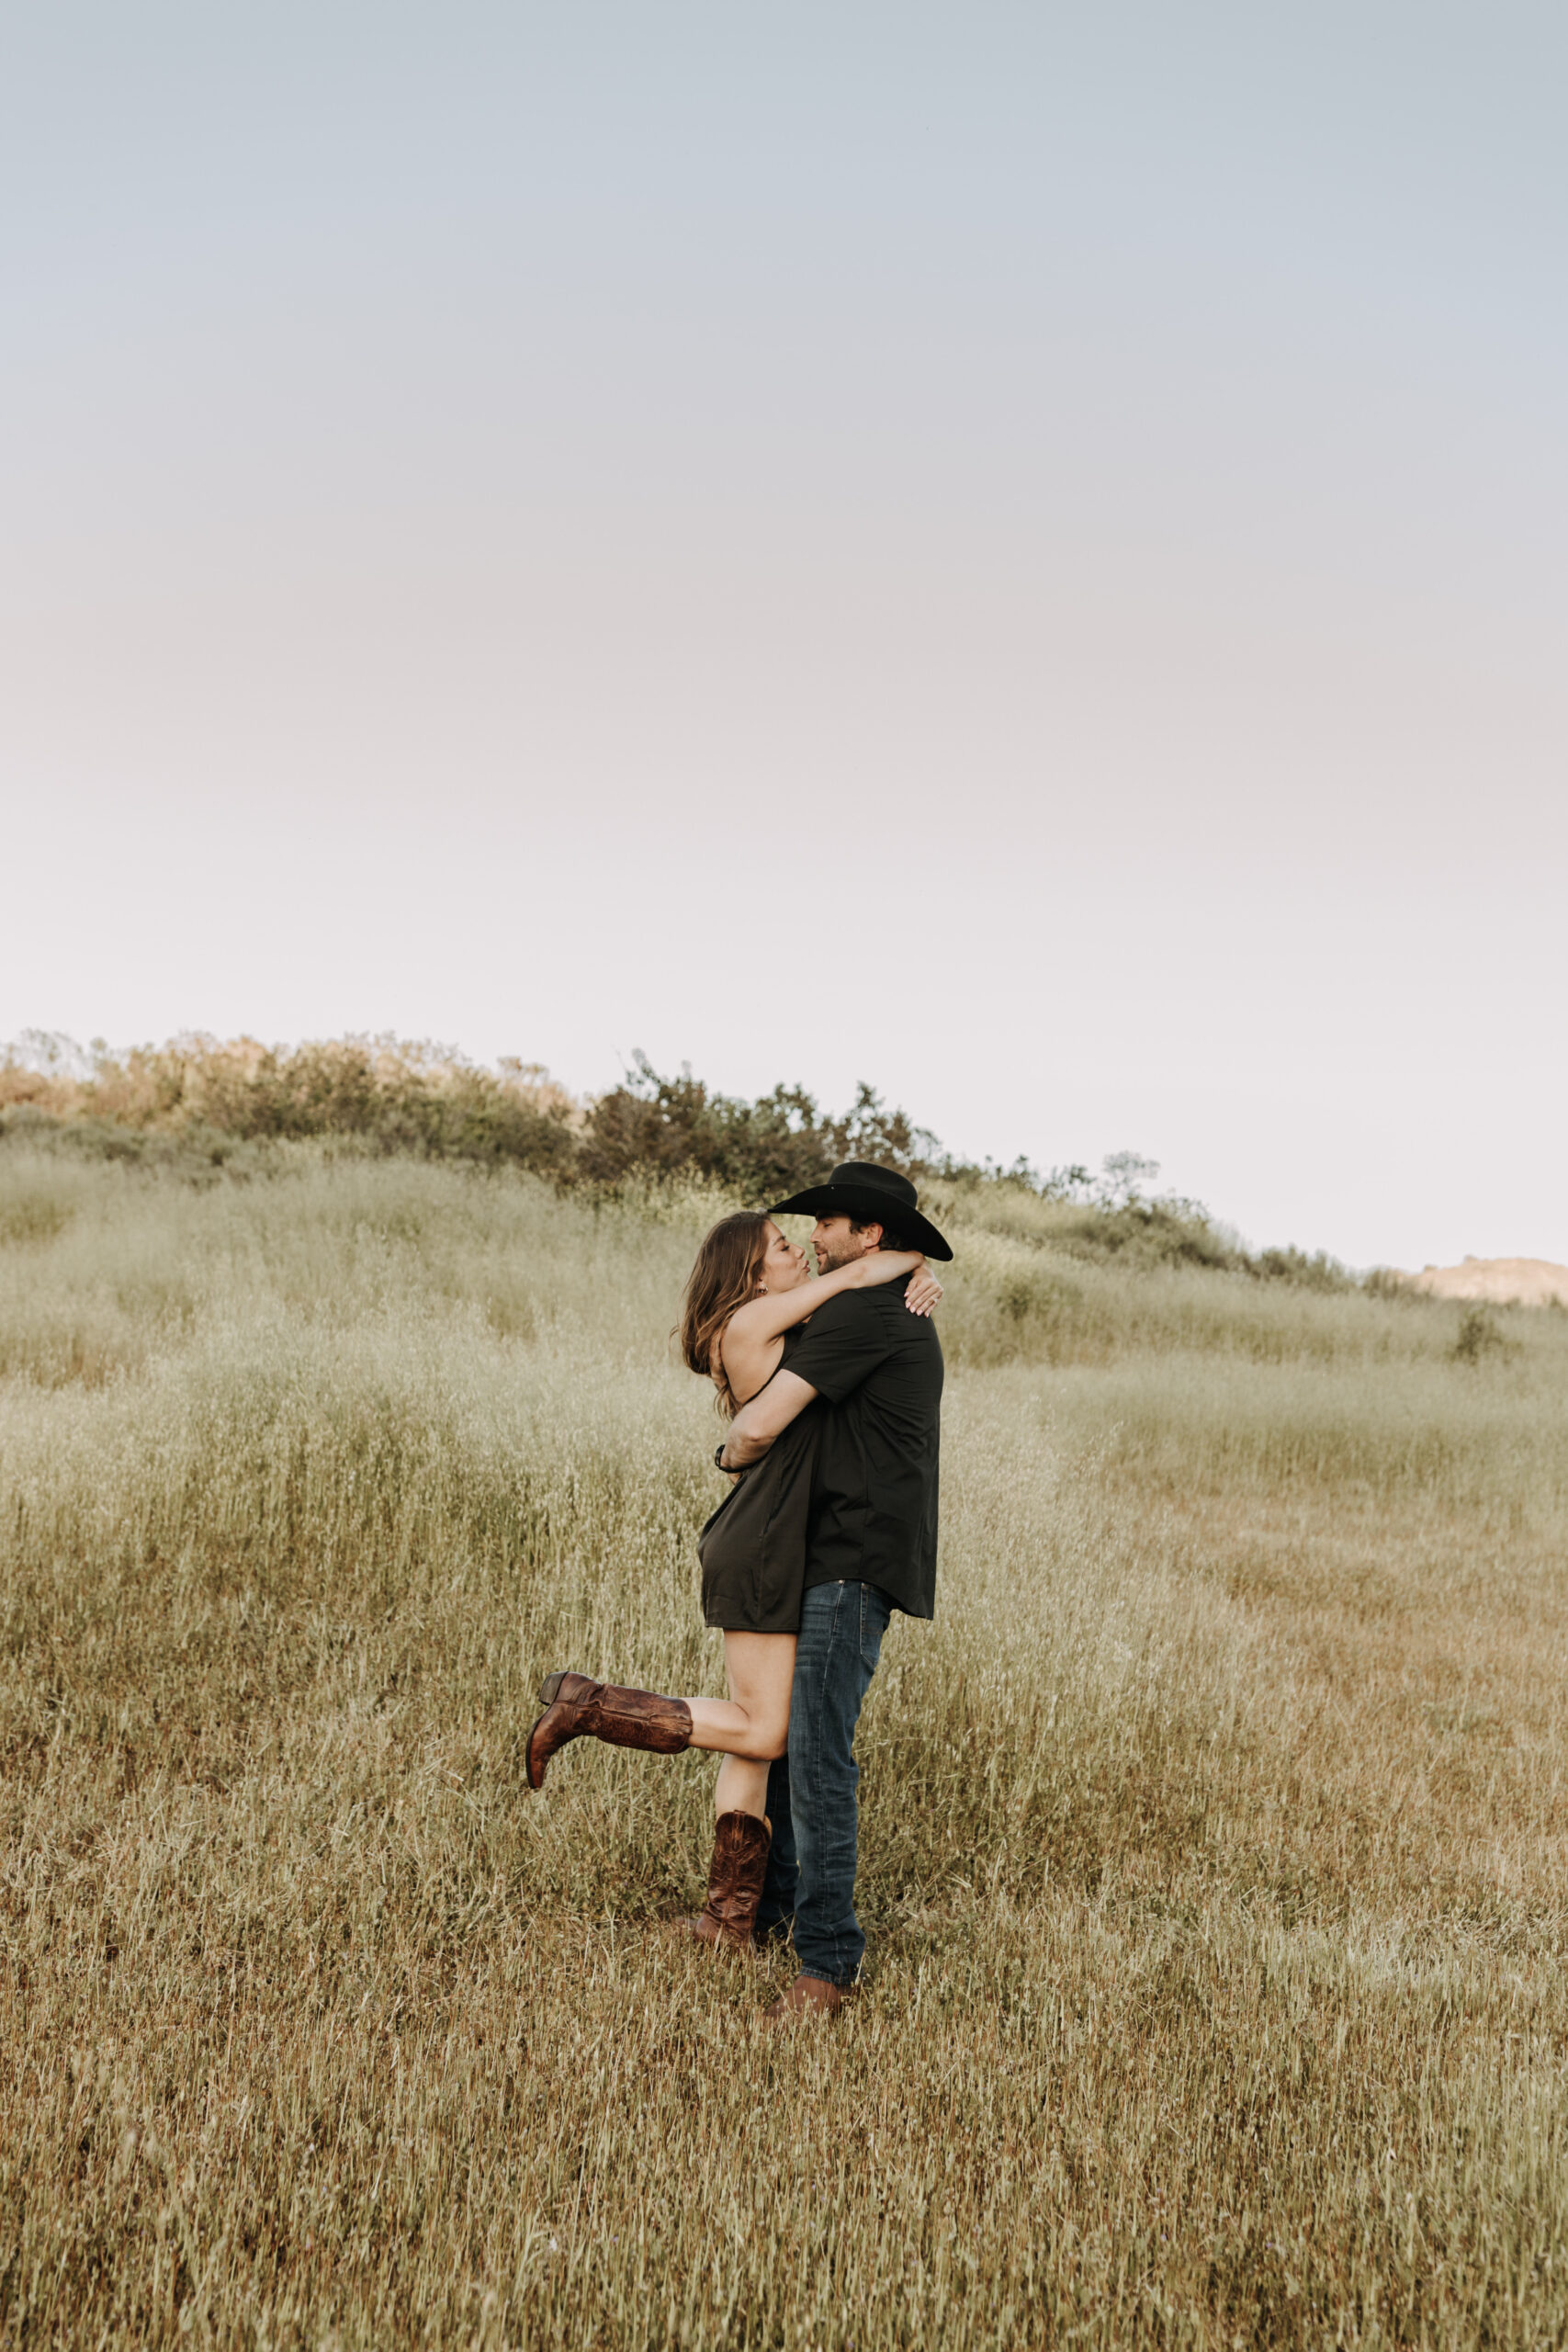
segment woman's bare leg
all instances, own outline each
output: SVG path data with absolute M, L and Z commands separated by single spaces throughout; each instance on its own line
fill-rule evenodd
M 716 1787 L 716 1813 L 744 1812 L 763 1819 L 770 1762 L 785 1751 L 796 1643 L 794 1635 L 728 1632 L 725 1637 L 727 1676 L 731 1695 L 728 1702 L 696 1697 L 687 1702 L 692 1716 L 691 1745 L 725 1755 Z
M 580 1673 L 563 1670 L 547 1677 L 539 1692 L 544 1710 L 529 1732 L 525 1751 L 528 1785 L 539 1789 L 551 1757 L 569 1741 L 586 1735 L 618 1746 L 674 1755 L 691 1746 L 725 1754 L 715 1799 L 719 1812 L 744 1812 L 764 1820 L 768 1766 L 785 1752 L 796 1640 L 795 1635 L 726 1633 L 726 1658 L 731 1700 L 682 1699 L 594 1680 Z

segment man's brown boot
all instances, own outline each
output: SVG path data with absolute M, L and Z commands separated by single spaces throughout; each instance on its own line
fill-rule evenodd
M 824 2017 L 835 2013 L 843 2006 L 846 1996 L 843 1989 L 827 1980 L 801 1973 L 796 1977 L 787 1992 L 763 2013 L 764 2021 L 775 2025 L 786 2024 L 804 2017 Z
M 679 1929 L 695 1940 L 730 1950 L 747 1950 L 752 1943 L 755 1919 L 761 1896 L 771 1845 L 771 1823 L 736 1810 L 720 1815 L 716 1822 L 706 1900 L 701 1914 L 677 1921 Z
M 538 1691 L 544 1710 L 530 1730 L 525 1753 L 526 1776 L 531 1789 L 540 1790 L 548 1760 L 559 1747 L 577 1736 L 590 1736 L 610 1744 L 664 1754 L 680 1753 L 691 1744 L 692 1716 L 686 1702 L 641 1690 L 599 1683 L 581 1674 L 559 1671 L 547 1677 Z

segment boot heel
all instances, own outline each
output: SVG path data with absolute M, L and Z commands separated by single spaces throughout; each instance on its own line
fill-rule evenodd
M 541 1705 L 547 1709 L 555 1703 L 561 1684 L 565 1678 L 564 1670 L 548 1675 L 540 1686 L 538 1699 Z

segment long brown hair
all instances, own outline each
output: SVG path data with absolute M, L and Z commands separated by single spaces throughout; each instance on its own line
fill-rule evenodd
M 682 1356 L 690 1369 L 717 1384 L 719 1410 L 732 1416 L 737 1407 L 723 1367 L 718 1343 L 730 1317 L 758 1293 L 758 1279 L 768 1245 L 769 1218 L 761 1212 L 739 1212 L 719 1220 L 704 1238 L 687 1283 L 679 1333 Z

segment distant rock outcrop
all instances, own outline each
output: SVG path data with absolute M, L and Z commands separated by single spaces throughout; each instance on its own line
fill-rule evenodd
M 1408 1277 L 1414 1288 L 1437 1296 L 1458 1299 L 1543 1306 L 1555 1302 L 1568 1306 L 1568 1266 L 1534 1259 L 1519 1258 L 1481 1260 L 1468 1255 L 1460 1266 L 1442 1268 L 1428 1265 L 1421 1273 Z

